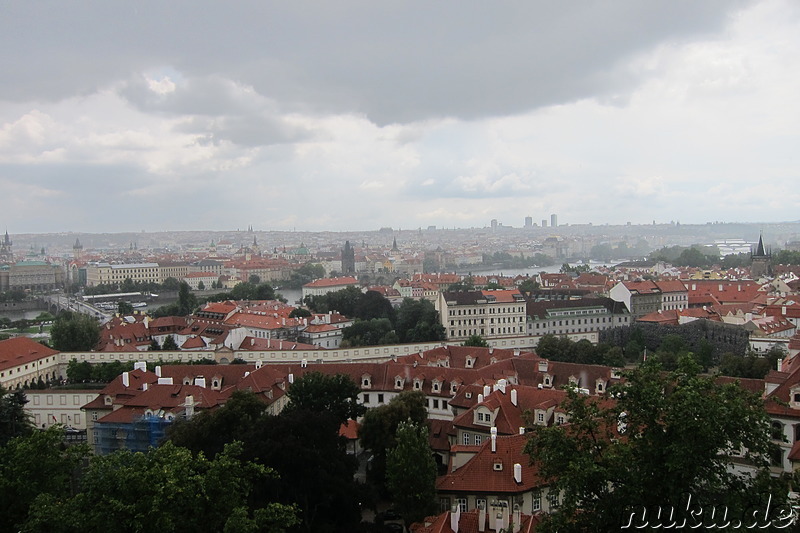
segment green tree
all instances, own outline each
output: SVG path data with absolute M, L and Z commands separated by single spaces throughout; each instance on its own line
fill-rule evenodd
M 177 351 L 180 349 L 177 344 L 173 336 L 168 334 L 165 338 L 162 344 L 162 351 Z
M 162 348 L 157 339 L 157 338 L 153 337 L 148 348 L 148 351 L 160 351 Z
M 364 448 L 370 450 L 373 454 L 373 460 L 367 477 L 381 489 L 385 488 L 386 460 L 388 451 L 397 445 L 396 435 L 399 424 L 408 420 L 423 427 L 427 421 L 426 396 L 420 391 L 404 391 L 396 396 L 387 404 L 366 411 L 359 432 L 359 438 Z
M 23 531 L 45 532 L 108 531 L 130 532 L 149 531 L 178 532 L 210 532 L 231 531 L 228 520 L 235 520 L 237 525 L 249 528 L 264 527 L 266 531 L 280 532 L 297 522 L 292 507 L 274 503 L 264 503 L 251 498 L 255 484 L 275 476 L 273 471 L 265 467 L 240 460 L 241 444 L 230 445 L 212 461 L 201 454 L 193 455 L 190 451 L 167 443 L 144 454 L 120 451 L 110 455 L 94 457 L 81 482 L 81 491 L 71 498 L 38 497 L 32 507 L 33 511 Z
M 196 296 L 192 292 L 187 282 L 180 282 L 178 293 L 178 298 L 177 302 L 178 312 L 179 316 L 187 316 L 193 313 L 198 305 Z
M 689 357 L 683 356 L 675 373 L 665 374 L 658 365 L 649 361 L 627 374 L 625 383 L 610 388 L 611 404 L 570 391 L 565 407 L 570 424 L 547 427 L 535 425 L 525 449 L 552 490 L 561 492 L 561 506 L 545 520 L 541 531 L 611 531 L 619 528 L 626 509 L 642 505 L 648 508 L 674 504 L 677 509 L 682 494 L 689 494 L 702 506 L 727 505 L 732 515 L 739 516 L 750 505 L 767 505 L 760 489 L 769 484 L 769 459 L 775 448 L 770 439 L 770 421 L 760 397 L 734 384 L 719 385 L 712 378 L 699 375 L 699 366 Z M 737 475 L 731 468 L 730 451 L 745 449 L 745 458 L 761 472 L 755 477 Z M 781 505 L 787 491 L 785 487 L 773 493 L 773 506 Z
M 121 315 L 132 315 L 134 311 L 133 305 L 129 302 L 125 301 L 118 301 L 118 310 L 117 312 Z
M 398 426 L 396 433 L 396 446 L 387 452 L 386 478 L 387 486 L 395 506 L 408 524 L 421 521 L 436 510 L 435 502 L 436 490 L 435 484 L 437 469 L 429 443 L 427 426 L 404 420 Z
M 61 426 L 55 425 L 43 431 L 33 431 L 24 436 L 15 437 L 0 447 L 0 531 L 19 531 L 37 497 L 41 495 L 47 495 L 59 498 L 70 497 L 73 475 L 79 464 L 88 454 L 88 448 L 84 446 L 63 446 L 64 432 Z
M 225 445 L 235 440 L 247 442 L 250 432 L 265 412 L 266 406 L 254 393 L 247 391 L 234 391 L 228 401 L 221 407 L 213 411 L 203 410 L 189 420 L 176 421 L 168 430 L 168 437 L 176 445 L 187 448 L 196 453 L 201 452 L 208 457 L 213 458 L 224 450 Z
M 124 293 L 135 292 L 137 291 L 137 287 L 131 278 L 126 278 L 120 286 L 120 291 Z
M 68 362 L 66 371 L 67 379 L 73 383 L 81 383 L 90 381 L 92 378 L 92 371 L 91 364 L 87 361 L 79 362 L 74 358 Z
M 357 320 L 350 326 L 342 330 L 342 345 L 351 347 L 362 346 L 371 346 L 397 343 L 399 339 L 395 332 L 390 319 L 382 318 L 384 319 L 361 320 Z
M 180 286 L 180 281 L 173 277 L 167 277 L 162 284 L 163 289 L 169 291 L 175 291 L 179 290 Z
M 446 336 L 445 331 L 439 320 L 439 313 L 435 309 L 433 303 L 428 300 L 416 300 L 409 298 L 405 298 L 398 309 L 396 315 L 395 330 L 401 343 L 425 342 L 445 340 Z
M 329 375 L 318 372 L 311 372 L 295 380 L 288 390 L 289 402 L 284 409 L 285 411 L 330 412 L 341 425 L 349 420 L 355 420 L 364 414 L 366 408 L 359 403 L 360 388 L 348 375 L 342 374 Z
M 52 321 L 56 318 L 53 315 L 48 312 L 42 312 L 33 320 L 36 322 L 40 322 L 38 323 Z
M 23 390 L 17 390 L 12 392 L 8 392 L 0 385 L 0 446 L 4 445 L 12 438 L 29 435 L 33 430 L 33 424 L 27 412 L 23 408 L 28 401 Z
M 368 291 L 360 297 L 355 306 L 353 317 L 363 320 L 367 320 L 385 318 L 394 323 L 395 311 L 388 299 L 380 293 L 376 291 Z
M 537 291 L 540 287 L 539 283 L 532 278 L 528 278 L 518 285 L 518 290 L 529 293 Z
M 251 274 L 248 279 L 248 282 L 253 285 L 258 285 L 261 281 L 261 277 L 255 274 Z
M 289 315 L 289 318 L 302 318 L 311 317 L 312 313 L 306 309 L 298 307 L 292 310 Z
M 198 284 L 198 290 L 202 291 L 205 290 L 205 285 L 203 281 L 199 281 Z
M 484 340 L 482 336 L 476 334 L 470 336 L 463 344 L 463 346 L 482 347 L 489 347 L 489 344 Z
M 62 312 L 56 319 L 51 329 L 51 342 L 54 349 L 67 352 L 74 351 L 89 351 L 94 349 L 100 341 L 100 327 L 96 320 L 90 316 L 78 313 Z

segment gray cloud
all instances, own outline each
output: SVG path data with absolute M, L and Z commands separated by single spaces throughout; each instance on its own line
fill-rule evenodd
M 562 4 L 550 2 L 415 2 L 393 3 L 345 1 L 332 3 L 243 2 L 223 3 L 208 1 L 160 2 L 22 2 L 7 4 L 0 20 L 0 44 L 7 52 L 0 55 L 0 68 L 15 80 L 0 87 L 0 97 L 8 99 L 56 99 L 88 92 L 143 71 L 169 66 L 192 78 L 219 75 L 254 87 L 259 94 L 277 100 L 283 108 L 336 112 L 361 112 L 380 124 L 446 116 L 473 118 L 513 113 L 590 96 L 626 93 L 637 82 L 622 61 L 663 41 L 678 40 L 715 31 L 742 2 L 715 0 L 704 1 L 642 2 L 635 0 Z M 185 108 L 213 109 L 227 103 L 225 92 L 206 84 L 207 92 L 181 101 Z M 139 105 L 154 105 L 139 95 Z

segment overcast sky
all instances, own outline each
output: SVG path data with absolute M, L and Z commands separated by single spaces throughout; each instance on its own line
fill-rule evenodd
M 494 218 L 504 225 L 521 226 L 528 215 L 538 222 L 556 212 L 561 223 L 763 222 L 800 220 L 800 2 L 782 1 L 453 1 L 220 2 L 216 1 L 15 1 L 0 3 L 0 221 L 11 233 L 255 228 L 259 230 L 367 230 L 382 227 L 485 227 Z

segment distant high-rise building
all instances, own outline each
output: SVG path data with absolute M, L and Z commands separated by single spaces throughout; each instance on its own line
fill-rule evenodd
M 548 223 L 546 219 L 542 219 L 542 226 L 543 228 L 547 227 Z
M 550 223 L 551 227 L 556 227 L 558 226 L 557 219 L 557 215 L 555 214 L 551 214 L 550 219 Z
M 527 216 L 526 218 L 525 216 L 525 227 L 528 228 L 532 227 L 533 223 L 533 220 L 531 216 Z
M 497 219 L 492 219 L 491 222 L 491 227 L 494 232 L 497 229 L 498 223 Z

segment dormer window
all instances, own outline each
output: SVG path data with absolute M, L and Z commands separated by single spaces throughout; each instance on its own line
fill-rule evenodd
M 493 470 L 496 471 L 502 471 L 503 469 L 503 462 L 500 460 L 496 460 L 493 464 Z
M 414 390 L 421 390 L 422 386 L 422 381 L 419 379 L 415 379 L 413 385 Z
M 438 381 L 433 381 L 432 384 L 432 391 L 435 392 L 439 392 L 440 390 L 440 382 Z
M 474 363 L 475 359 L 471 357 L 467 356 L 465 363 L 465 367 L 468 368 L 473 368 Z
M 574 376 L 570 376 L 569 379 L 569 384 L 575 386 L 579 385 L 578 384 L 578 378 Z
M 187 377 L 184 377 L 182 381 L 183 385 L 191 385 L 192 381 L 190 377 L 186 376 Z
M 371 386 L 371 376 L 369 375 L 363 375 L 361 381 L 362 388 L 370 388 Z
M 598 394 L 605 392 L 606 384 L 604 380 L 600 379 L 599 378 L 596 382 L 596 390 Z
M 790 390 L 790 406 L 793 408 L 800 408 L 800 387 L 796 386 Z
M 551 387 L 552 385 L 552 376 L 548 375 L 550 374 L 545 374 L 543 378 L 543 383 L 545 387 Z
M 404 384 L 404 379 L 399 377 L 396 377 L 395 380 L 395 388 L 398 389 L 402 389 Z

